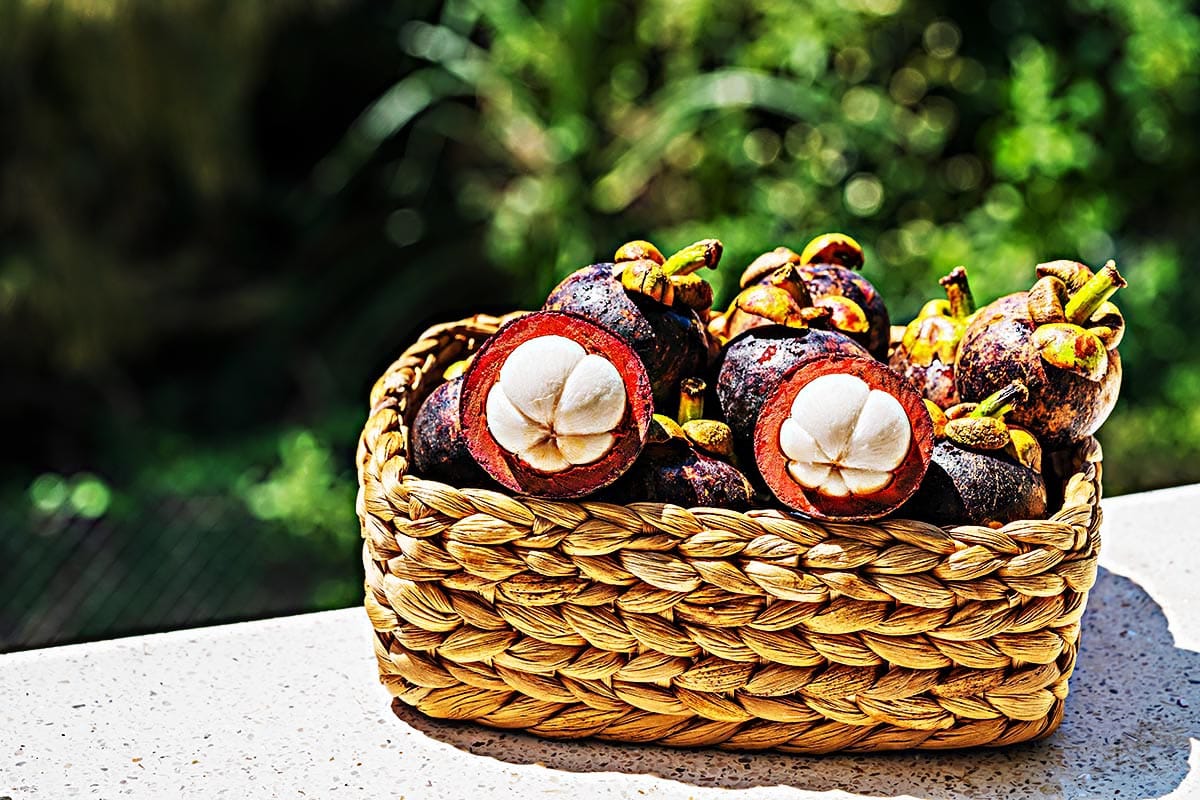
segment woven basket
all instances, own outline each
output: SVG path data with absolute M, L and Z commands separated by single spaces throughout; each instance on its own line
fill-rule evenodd
M 1097 568 L 1101 455 L 1091 438 L 1069 455 L 1061 509 L 1048 520 L 1016 521 L 997 530 L 973 525 L 943 528 L 908 519 L 852 524 L 818 523 L 770 508 L 743 513 L 648 503 L 621 505 L 543 500 L 450 486 L 406 474 L 407 424 L 446 366 L 470 353 L 508 318 L 481 316 L 429 329 L 376 383 L 358 454 L 366 598 L 381 680 L 396 699 L 434 717 L 528 731 L 539 736 L 810 753 L 1004 745 L 1049 735 L 1059 724 L 1078 647 L 1080 620 Z

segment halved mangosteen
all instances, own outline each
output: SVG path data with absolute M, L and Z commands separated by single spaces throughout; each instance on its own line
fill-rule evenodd
M 460 406 L 469 452 L 490 476 L 513 491 L 540 497 L 579 498 L 615 481 L 634 463 L 646 440 L 654 410 L 649 378 L 638 355 L 621 338 L 577 315 L 542 311 L 511 320 L 480 348 L 465 375 Z
M 785 504 L 814 518 L 830 520 L 866 520 L 882 517 L 899 507 L 917 490 L 929 464 L 933 447 L 933 424 L 921 395 L 906 381 L 885 365 L 869 358 L 831 354 L 806 360 L 791 369 L 763 405 L 754 436 L 755 461 L 763 478 L 775 497 Z
M 722 244 L 714 238 L 697 242 L 665 258 L 653 244 L 643 241 L 628 242 L 617 251 L 613 263 L 599 263 L 575 271 L 551 291 L 543 309 L 581 315 L 624 339 L 643 361 L 651 381 L 654 397 L 661 411 L 672 412 L 681 379 L 702 371 L 709 357 L 709 343 L 701 316 L 712 302 L 712 289 L 696 270 L 715 267 L 722 254 Z

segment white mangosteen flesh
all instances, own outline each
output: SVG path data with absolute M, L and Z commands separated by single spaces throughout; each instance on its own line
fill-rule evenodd
M 531 339 L 516 347 L 501 366 L 499 379 L 489 392 L 486 402 L 487 425 L 492 437 L 504 450 L 517 456 L 536 471 L 558 473 L 577 465 L 592 463 L 607 454 L 616 442 L 613 432 L 625 416 L 628 403 L 624 381 L 614 365 L 601 355 L 587 353 L 580 344 L 562 336 L 549 335 Z
M 804 385 L 793 399 L 789 417 L 781 426 L 779 440 L 781 449 L 788 460 L 788 472 L 798 484 L 831 497 L 874 495 L 891 484 L 894 470 L 906 459 L 912 437 L 912 425 L 900 402 L 890 394 L 871 388 L 865 381 L 851 374 L 826 374 Z

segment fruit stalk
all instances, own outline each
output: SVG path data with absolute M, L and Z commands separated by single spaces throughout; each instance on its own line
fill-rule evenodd
M 685 425 L 694 420 L 702 419 L 704 411 L 704 394 L 706 390 L 705 382 L 696 378 L 688 378 L 681 381 L 680 402 L 677 418 L 680 425 Z
M 718 239 L 705 239 L 684 247 L 665 260 L 662 264 L 662 271 L 669 277 L 677 276 L 681 277 L 689 275 L 703 268 L 715 268 L 723 253 L 723 245 Z
M 945 289 L 949 306 L 950 314 L 957 319 L 964 320 L 972 315 L 976 309 L 974 298 L 971 292 L 965 268 L 958 265 L 950 273 L 939 280 L 939 284 Z
M 985 398 L 967 415 L 973 418 L 991 417 L 1000 418 L 1028 400 L 1029 394 L 1027 387 L 1018 381 L 1014 381 Z
M 1066 320 L 1077 325 L 1083 325 L 1119 289 L 1128 285 L 1119 273 L 1114 261 L 1110 260 L 1071 297 L 1064 308 Z

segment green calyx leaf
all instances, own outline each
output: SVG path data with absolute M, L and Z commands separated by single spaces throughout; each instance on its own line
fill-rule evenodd
M 1046 324 L 1039 327 L 1034 331 L 1032 342 L 1041 358 L 1055 367 L 1071 372 L 1092 381 L 1100 381 L 1108 369 L 1108 354 L 1103 342 L 1096 334 L 1075 324 L 1063 322 Z
M 1010 442 L 1009 430 L 1005 422 L 996 416 L 974 417 L 969 416 L 948 420 L 945 425 L 945 436 L 956 443 L 972 449 L 987 450 L 997 450 L 1008 446 Z
M 839 233 L 826 233 L 816 237 L 807 244 L 801 253 L 800 260 L 802 264 L 832 264 L 856 270 L 863 266 L 865 258 L 861 245 L 850 236 Z
M 654 414 L 647 435 L 647 444 L 656 445 L 661 445 L 673 443 L 686 443 L 688 440 L 681 426 L 669 416 L 661 414 Z
M 704 419 L 694 419 L 683 424 L 682 429 L 688 440 L 699 449 L 712 455 L 729 460 L 733 455 L 734 444 L 732 431 L 728 425 L 719 421 Z

